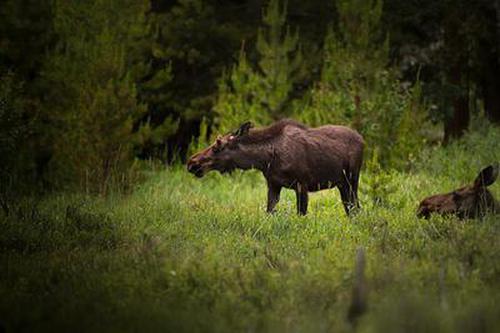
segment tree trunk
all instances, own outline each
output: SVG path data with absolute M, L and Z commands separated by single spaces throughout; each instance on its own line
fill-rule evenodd
M 453 102 L 453 109 L 454 107 L 453 115 L 445 122 L 444 133 L 444 144 L 448 144 L 452 140 L 460 137 L 464 134 L 467 129 L 469 125 L 470 120 L 469 107 L 468 95 L 464 95 L 456 97 Z
M 496 70 L 492 70 L 486 73 L 483 83 L 483 93 L 485 113 L 488 119 L 493 123 L 500 124 L 500 72 L 498 64 L 496 64 Z
M 448 143 L 452 140 L 461 137 L 468 128 L 470 119 L 469 104 L 469 91 L 468 87 L 470 70 L 468 66 L 470 58 L 469 49 L 468 45 L 464 45 L 464 40 L 466 36 L 463 25 L 467 18 L 467 12 L 463 6 L 453 6 L 449 8 L 448 15 L 444 23 L 444 42 L 445 46 L 444 55 L 444 63 L 447 82 L 452 86 L 454 91 L 450 98 L 449 104 L 454 108 L 451 116 L 445 118 L 444 131 L 444 144 Z
M 500 124 L 500 0 L 495 1 L 495 23 L 492 33 L 496 38 L 494 38 L 488 48 L 482 51 L 487 55 L 486 67 L 483 69 L 482 82 L 482 86 L 484 102 L 485 113 L 488 119 L 493 123 Z
M 448 144 L 452 140 L 461 137 L 467 129 L 470 121 L 469 102 L 469 98 L 468 89 L 463 88 L 462 77 L 465 71 L 465 66 L 456 66 L 449 74 L 450 82 L 456 86 L 462 88 L 467 91 L 461 91 L 454 96 L 452 101 L 453 107 L 453 114 L 449 118 L 445 120 L 444 129 L 444 144 Z

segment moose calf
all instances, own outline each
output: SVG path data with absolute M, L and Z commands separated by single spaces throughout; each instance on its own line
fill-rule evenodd
M 218 138 L 211 146 L 193 155 L 187 163 L 187 169 L 197 177 L 201 177 L 210 170 L 216 170 L 222 173 L 229 172 L 237 168 L 245 170 L 253 168 L 260 170 L 266 179 L 268 189 L 267 212 L 273 212 L 280 197 L 281 188 L 295 189 L 297 201 L 297 212 L 302 215 L 307 214 L 308 192 L 338 187 L 346 213 L 349 214 L 353 208 L 359 207 L 357 193 L 358 183 L 362 160 L 364 142 L 362 136 L 348 127 L 328 125 L 315 128 L 309 128 L 304 125 L 294 121 L 285 119 L 277 122 L 268 127 L 254 130 L 250 122 L 242 124 L 238 130 Z
M 455 215 L 461 218 L 472 218 L 484 216 L 488 212 L 500 212 L 500 206 L 491 193 L 486 187 L 494 183 L 498 175 L 499 167 L 498 163 L 489 166 L 482 170 L 477 177 L 472 185 L 465 186 L 449 193 L 433 195 L 424 199 L 420 204 L 417 213 L 418 217 L 430 218 L 431 213 L 436 213 L 444 215 Z

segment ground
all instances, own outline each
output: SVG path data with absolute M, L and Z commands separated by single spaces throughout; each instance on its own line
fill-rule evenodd
M 311 194 L 309 213 L 305 218 L 295 215 L 295 193 L 285 190 L 275 215 L 265 214 L 266 188 L 262 176 L 256 172 L 236 173 L 230 176 L 212 173 L 200 180 L 189 174 L 180 166 L 150 171 L 146 181 L 131 194 L 103 198 L 71 193 L 54 194 L 38 200 L 28 199 L 15 203 L 9 214 L 0 213 L 0 324 L 8 331 L 106 331 L 235 332 L 340 332 L 354 330 L 346 319 L 351 300 L 355 256 L 358 248 L 365 250 L 368 311 L 360 318 L 355 329 L 360 332 L 492 332 L 500 330 L 500 223 L 498 215 L 476 220 L 463 220 L 434 216 L 429 220 L 418 219 L 415 214 L 419 201 L 427 195 L 448 191 L 472 181 L 481 168 L 499 159 L 500 129 L 490 129 L 482 133 L 471 134 L 461 143 L 447 147 L 430 147 L 420 154 L 418 160 L 406 170 L 394 171 L 372 168 L 362 173 L 360 184 L 362 211 L 351 219 L 346 217 L 336 189 Z M 500 198 L 499 181 L 490 188 Z

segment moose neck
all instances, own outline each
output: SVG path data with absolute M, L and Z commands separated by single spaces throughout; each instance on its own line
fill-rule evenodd
M 266 143 L 268 144 L 240 144 L 241 155 L 237 162 L 237 167 L 241 169 L 246 170 L 254 168 L 259 170 L 265 173 L 269 168 L 271 163 L 274 155 L 274 150 L 272 144 Z

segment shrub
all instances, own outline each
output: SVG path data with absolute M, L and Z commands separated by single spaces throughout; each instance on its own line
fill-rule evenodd
M 420 84 L 405 89 L 393 70 L 388 67 L 388 43 L 381 30 L 382 1 L 340 1 L 337 7 L 340 16 L 338 28 L 330 30 L 325 41 L 324 60 L 321 79 L 311 91 L 307 102 L 296 104 L 295 117 L 311 125 L 320 125 L 328 123 L 349 125 L 364 134 L 368 150 L 367 158 L 371 159 L 374 153 L 378 153 L 378 160 L 384 166 L 400 168 L 413 161 L 416 151 L 422 146 L 423 140 L 422 135 L 418 130 L 423 123 L 425 107 L 422 103 Z

